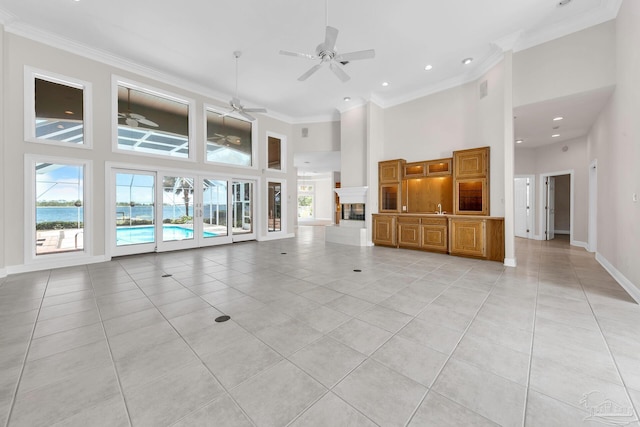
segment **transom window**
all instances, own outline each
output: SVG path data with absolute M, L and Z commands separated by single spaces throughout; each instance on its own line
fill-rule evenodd
M 79 80 L 35 70 L 27 67 L 25 75 L 25 140 L 31 142 L 37 142 L 86 148 L 90 146 L 91 128 L 89 120 L 91 107 L 91 84 Z
M 251 122 L 229 116 L 211 109 L 206 109 L 206 131 L 207 135 L 206 148 L 206 161 L 241 166 L 253 166 L 253 126 Z
M 190 158 L 190 109 L 192 102 L 124 83 L 117 82 L 117 149 L 138 153 L 173 157 L 178 158 Z

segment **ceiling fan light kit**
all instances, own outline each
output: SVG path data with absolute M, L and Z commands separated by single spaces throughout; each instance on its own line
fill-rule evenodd
M 241 116 L 250 121 L 254 121 L 257 119 L 248 113 L 265 113 L 268 111 L 264 108 L 245 108 L 242 104 L 238 96 L 238 59 L 241 55 L 241 51 L 234 51 L 233 54 L 236 60 L 236 79 L 235 94 L 229 102 L 231 109 L 225 113 L 219 115 L 223 117 L 233 113 L 236 113 Z

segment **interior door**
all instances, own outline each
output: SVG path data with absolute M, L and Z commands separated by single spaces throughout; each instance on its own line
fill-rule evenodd
M 256 186 L 254 181 L 240 180 L 234 180 L 232 183 L 231 202 L 232 210 L 232 239 L 235 243 L 237 241 L 256 240 L 256 234 L 254 220 L 254 191 Z
M 530 212 L 529 187 L 529 178 L 515 178 L 514 181 L 515 205 L 515 236 L 519 237 L 528 238 L 530 237 Z
M 555 206 L 555 177 L 547 177 L 546 186 L 547 197 L 546 198 L 546 240 L 550 240 L 554 239 Z
M 112 246 L 114 255 L 123 255 L 152 252 L 156 251 L 157 241 L 156 218 L 156 173 L 147 171 L 123 170 L 112 170 L 112 183 L 116 183 L 113 202 L 113 226 L 110 231 Z

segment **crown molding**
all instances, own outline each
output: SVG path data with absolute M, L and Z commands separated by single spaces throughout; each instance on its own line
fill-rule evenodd
M 166 84 L 209 98 L 224 105 L 228 105 L 231 94 L 225 94 L 176 76 L 165 73 L 150 67 L 144 66 L 112 54 L 39 29 L 15 20 L 15 17 L 0 10 L 0 20 L 8 16 L 8 22 L 5 26 L 5 31 L 12 34 L 98 62 Z M 294 122 L 294 118 L 286 114 L 274 111 L 260 114 L 290 124 Z M 243 99 L 243 101 L 251 103 L 251 100 Z
M 611 20 L 616 18 L 623 0 L 601 0 L 599 7 L 580 14 L 571 19 L 565 20 L 538 30 L 530 31 L 525 31 L 519 39 L 514 47 L 514 52 L 518 52 L 568 35 L 588 28 Z
M 0 9 L 0 25 L 7 26 L 16 21 L 17 17 L 14 15 L 4 10 Z
M 340 112 L 336 108 L 332 113 L 324 115 L 309 116 L 296 118 L 292 118 L 289 123 L 294 125 L 303 124 L 319 123 L 332 122 L 340 121 Z
M 402 104 L 440 92 L 467 84 L 480 78 L 503 59 L 503 52 L 497 46 L 493 46 L 485 57 L 479 63 L 479 64 L 467 73 L 445 80 L 430 86 L 420 91 L 387 100 L 380 98 L 376 95 L 372 94 L 370 99 L 375 99 L 377 104 L 384 109 Z

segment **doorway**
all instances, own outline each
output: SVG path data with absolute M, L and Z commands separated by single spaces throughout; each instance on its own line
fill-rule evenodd
M 541 236 L 542 240 L 553 240 L 556 235 L 568 235 L 570 241 L 573 241 L 574 192 L 573 171 L 560 171 L 562 172 L 548 173 L 540 175 L 542 189 L 540 205 L 542 209 L 540 229 L 543 232 Z
M 256 233 L 254 225 L 254 198 L 255 182 L 247 180 L 234 180 L 232 183 L 232 205 L 232 217 L 231 221 L 232 227 L 232 240 L 235 242 L 239 241 L 256 240 Z

